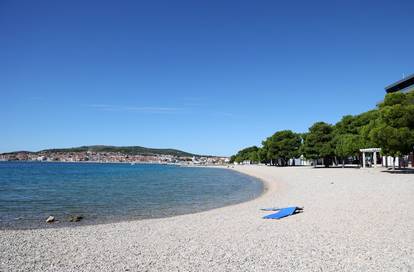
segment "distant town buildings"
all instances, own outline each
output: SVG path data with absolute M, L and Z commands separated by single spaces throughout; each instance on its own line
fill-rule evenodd
M 93 152 L 89 151 L 85 152 L 26 152 L 17 152 L 0 154 L 0 161 L 36 161 L 59 162 L 89 162 L 112 163 L 173 163 L 189 165 L 219 165 L 227 163 L 230 160 L 226 157 L 181 157 L 170 155 L 131 155 L 118 152 Z

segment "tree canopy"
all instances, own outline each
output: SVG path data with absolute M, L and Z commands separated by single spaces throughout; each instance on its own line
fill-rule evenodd
M 281 166 L 286 166 L 291 159 L 303 156 L 309 160 L 323 160 L 326 167 L 341 158 L 343 165 L 346 158 L 359 159 L 359 150 L 363 148 L 378 147 L 382 149 L 382 154 L 395 157 L 413 152 L 414 144 L 414 91 L 406 93 L 400 92 L 387 94 L 384 99 L 375 109 L 356 115 L 346 115 L 334 125 L 323 122 L 317 122 L 310 127 L 308 132 L 300 134 L 289 130 L 278 131 L 263 141 L 261 147 L 253 146 L 242 150 L 232 157 L 234 161 L 239 162 L 247 160 Z
M 275 133 L 270 137 L 263 141 L 263 148 L 267 151 L 265 155 L 265 159 L 273 164 L 284 166 L 288 165 L 289 159 L 294 158 L 300 155 L 299 152 L 302 140 L 300 134 L 292 132 L 291 130 L 283 130 Z
M 258 154 L 259 148 L 256 146 L 250 146 L 252 147 L 248 147 L 241 150 L 235 155 L 231 157 L 230 161 L 240 163 L 244 161 L 258 162 L 259 161 L 259 157 Z
M 399 93 L 391 93 L 386 95 L 384 101 L 379 106 L 379 117 L 377 121 L 377 125 L 369 132 L 369 136 L 373 142 L 382 148 L 382 154 L 396 157 L 413 151 L 414 143 L 414 92 L 406 93 Z
M 318 122 L 309 128 L 309 131 L 304 139 L 304 144 L 302 150 L 304 154 L 303 154 L 306 158 L 314 160 L 320 158 L 324 160 L 325 165 L 329 165 L 330 159 L 334 155 L 333 136 L 334 138 L 333 130 L 333 126 L 329 124 L 322 122 Z

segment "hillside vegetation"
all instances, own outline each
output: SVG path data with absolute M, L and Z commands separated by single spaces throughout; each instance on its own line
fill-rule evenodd
M 85 146 L 70 148 L 52 149 L 48 149 L 40 151 L 37 153 L 70 152 L 89 152 L 87 151 L 94 152 L 110 152 L 126 154 L 131 155 L 169 155 L 181 157 L 187 157 L 198 156 L 198 155 L 190 153 L 175 149 L 163 149 L 149 148 L 138 146 L 116 146 L 96 145 L 91 146 Z

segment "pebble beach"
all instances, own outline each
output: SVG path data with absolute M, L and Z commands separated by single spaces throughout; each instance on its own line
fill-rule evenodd
M 288 167 L 284 168 L 260 166 L 236 166 L 233 170 L 262 179 L 265 185 L 265 192 L 259 197 L 250 201 L 209 211 L 166 218 L 72 227 L 25 230 L 0 230 L 0 271 L 414 271 L 414 174 L 390 173 L 381 168 L 375 169 L 317 169 L 306 167 Z M 265 220 L 261 218 L 271 212 L 260 211 L 261 207 L 304 206 L 304 212 L 279 220 Z

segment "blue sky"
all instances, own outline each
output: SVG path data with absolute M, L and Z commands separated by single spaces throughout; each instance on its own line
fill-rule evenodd
M 372 108 L 383 98 L 385 86 L 414 72 L 413 1 L 133 1 L 4 1 L 0 2 L 0 113 L 1 119 L 0 152 L 98 144 L 117 145 L 139 145 L 149 147 L 170 147 L 201 154 L 230 155 L 243 147 L 260 144 L 263 139 L 278 130 L 287 129 L 303 132 L 316 121 L 337 122 L 344 114 L 356 114 Z

